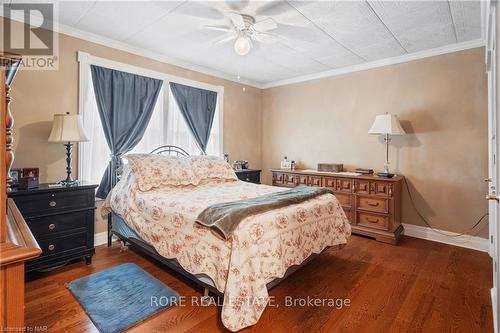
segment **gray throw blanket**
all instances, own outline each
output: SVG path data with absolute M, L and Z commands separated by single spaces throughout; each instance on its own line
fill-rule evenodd
M 197 218 L 197 222 L 203 225 L 211 228 L 219 233 L 226 239 L 232 234 L 242 220 L 250 216 L 276 209 L 286 206 L 300 203 L 321 195 L 328 193 L 332 193 L 332 191 L 326 188 L 312 187 L 308 187 L 304 186 L 295 188 L 250 199 L 241 200 L 217 204 L 210 206 L 201 212 Z

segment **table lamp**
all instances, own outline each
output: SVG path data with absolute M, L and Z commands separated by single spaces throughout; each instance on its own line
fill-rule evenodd
M 395 175 L 390 172 L 389 151 L 389 144 L 391 140 L 391 135 L 402 135 L 406 134 L 399 121 L 396 115 L 385 113 L 387 114 L 381 115 L 377 115 L 373 124 L 368 133 L 374 135 L 383 135 L 386 146 L 386 160 L 384 166 L 384 172 L 376 174 L 381 177 L 391 178 Z
M 59 143 L 63 143 L 66 148 L 66 161 L 67 165 L 66 168 L 67 178 L 59 183 L 65 186 L 77 185 L 78 181 L 72 179 L 71 174 L 72 170 L 71 165 L 71 157 L 73 142 L 83 142 L 88 140 L 83 130 L 81 119 L 79 115 L 70 115 L 68 111 L 66 114 L 55 114 L 53 122 L 52 130 L 48 139 L 49 142 Z

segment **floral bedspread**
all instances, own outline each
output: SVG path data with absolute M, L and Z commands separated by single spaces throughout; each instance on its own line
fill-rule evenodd
M 144 192 L 138 191 L 134 176 L 131 171 L 123 177 L 113 190 L 105 205 L 119 215 L 145 240 L 155 247 L 159 254 L 167 258 L 175 258 L 184 269 L 193 274 L 206 274 L 213 280 L 217 289 L 225 294 L 222 309 L 222 322 L 229 330 L 236 331 L 256 323 L 264 310 L 268 299 L 267 283 L 277 278 L 283 277 L 287 269 L 302 262 L 314 253 L 319 253 L 327 247 L 345 244 L 350 235 L 351 229 L 343 211 L 336 198 L 329 193 L 298 204 L 249 217 L 242 221 L 231 237 L 225 241 L 209 229 L 194 222 L 201 211 L 212 204 L 255 197 L 270 193 L 285 190 L 281 188 L 238 181 L 226 182 L 216 182 L 190 187 L 165 187 Z

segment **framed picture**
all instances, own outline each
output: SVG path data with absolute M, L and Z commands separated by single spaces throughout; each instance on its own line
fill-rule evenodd
M 23 168 L 22 171 L 22 177 L 33 177 L 38 178 L 39 176 L 39 168 Z
M 19 181 L 19 178 L 22 177 L 21 170 L 22 169 L 11 169 L 10 172 L 10 176 L 13 180 L 13 184 L 11 185 L 17 185 Z

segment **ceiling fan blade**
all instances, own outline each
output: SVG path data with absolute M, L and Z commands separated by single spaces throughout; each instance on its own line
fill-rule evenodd
M 245 23 L 243 18 L 240 14 L 234 13 L 229 13 L 229 16 L 234 26 L 240 30 L 246 29 L 245 28 Z
M 232 28 L 228 26 L 216 25 L 204 25 L 203 28 L 213 30 L 227 32 L 233 31 L 233 29 Z
M 268 33 L 255 33 L 251 35 L 251 37 L 254 41 L 266 44 L 273 44 L 277 42 L 277 38 L 273 35 Z
M 231 32 L 223 36 L 217 40 L 212 43 L 215 45 L 220 45 L 226 43 L 235 39 L 236 39 L 237 35 L 235 32 Z
M 272 18 L 268 18 L 261 21 L 257 22 L 250 26 L 250 30 L 251 29 L 258 32 L 264 32 L 276 29 L 278 26 L 276 22 Z

